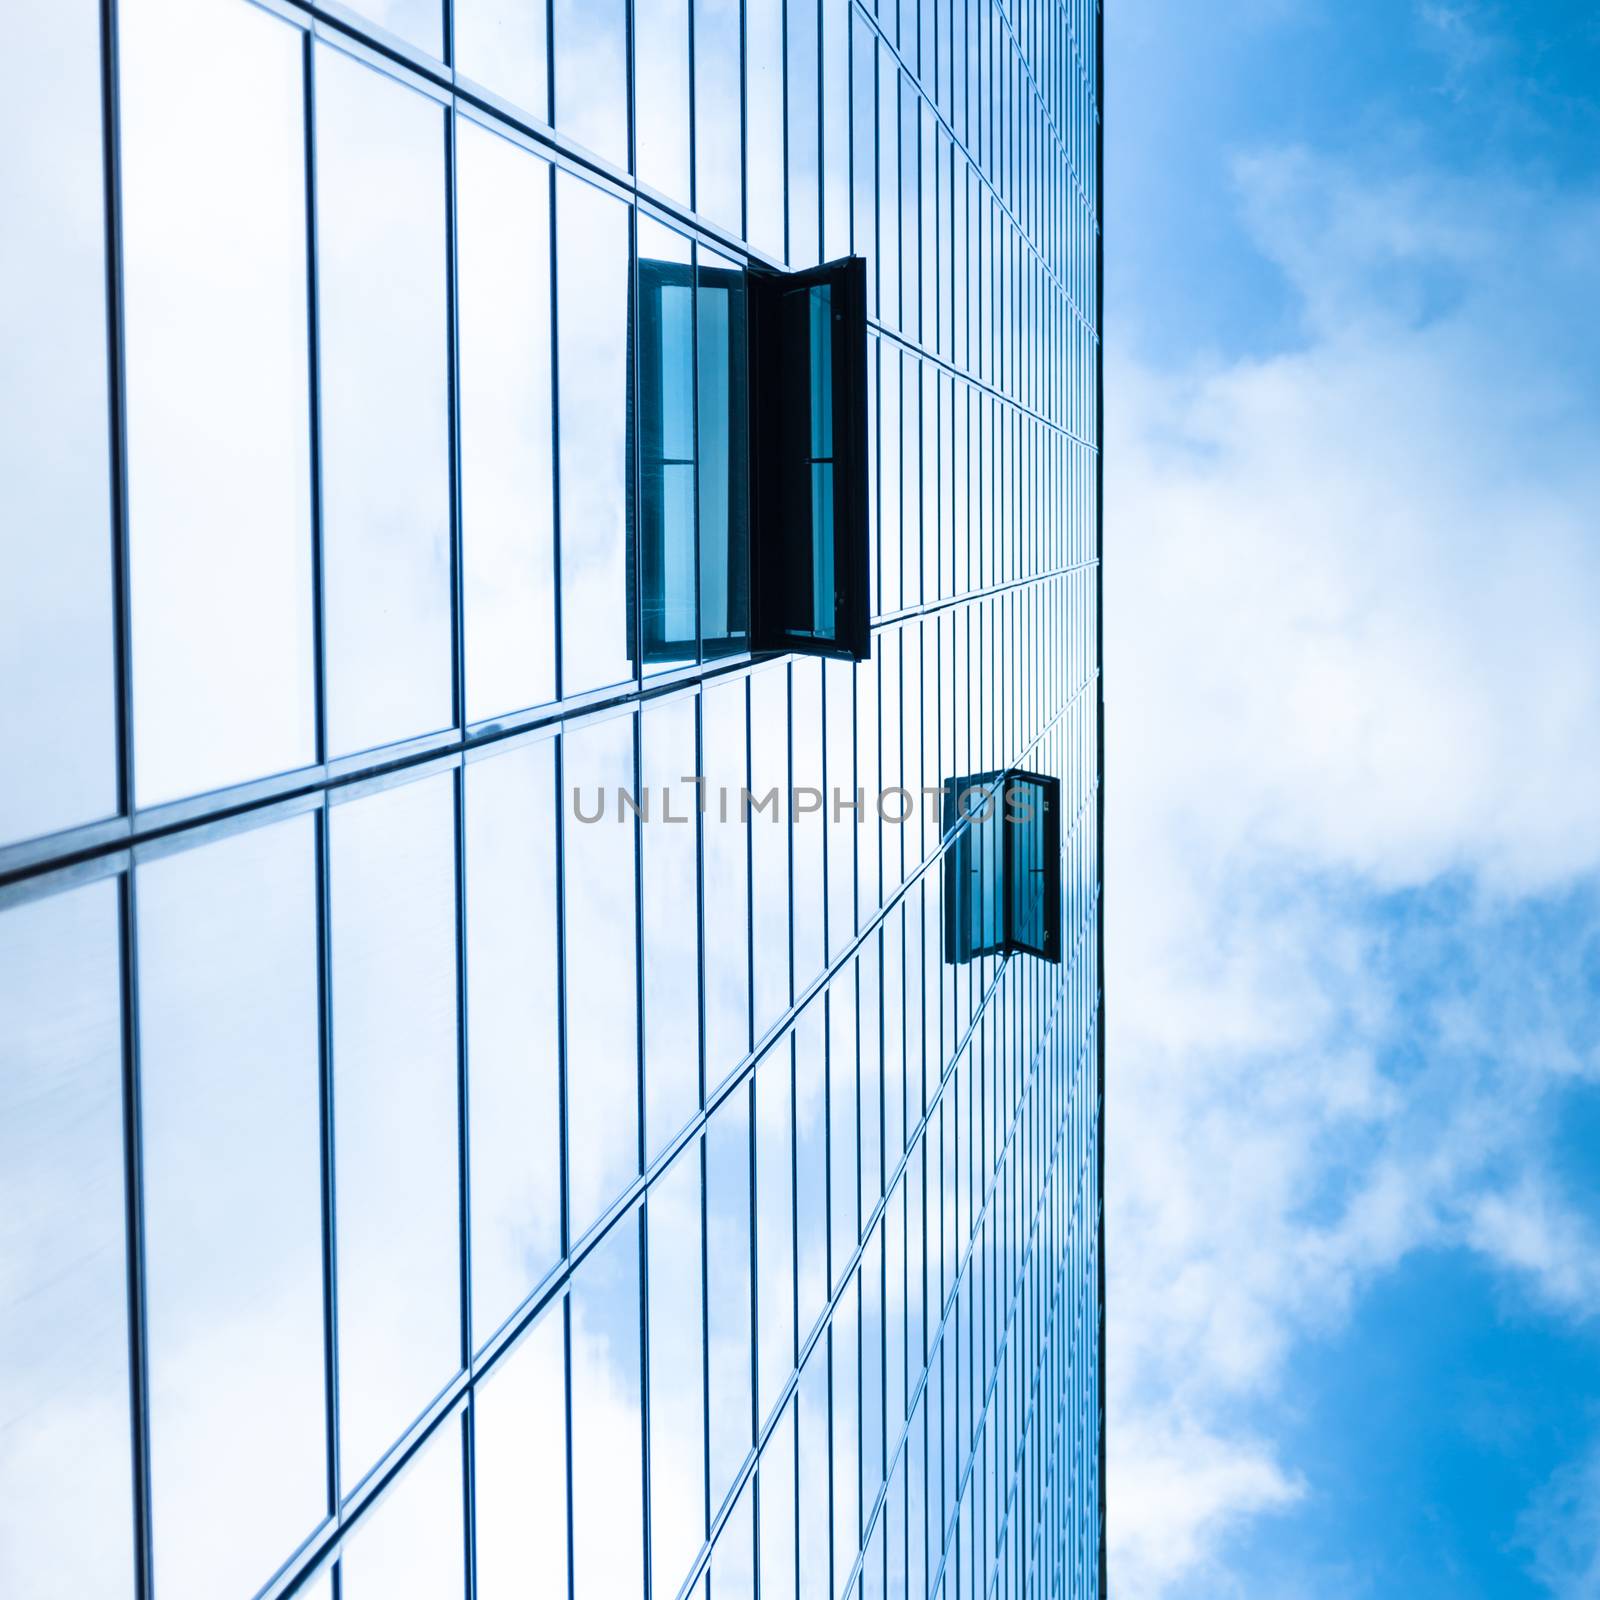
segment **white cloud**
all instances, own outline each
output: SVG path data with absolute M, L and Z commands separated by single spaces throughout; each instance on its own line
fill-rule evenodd
M 1557 1600 L 1596 1600 L 1600 1595 L 1600 1448 L 1586 1457 L 1566 1464 L 1555 1472 L 1518 1520 L 1518 1543 L 1529 1551 L 1531 1575 Z
M 1107 635 L 1110 1066 L 1111 1526 L 1113 1593 L 1123 1600 L 1225 1588 L 1228 1532 L 1316 1492 L 1315 1474 L 1242 1418 L 1273 1390 L 1296 1340 L 1338 1328 L 1360 1288 L 1417 1247 L 1463 1245 L 1536 1284 L 1550 1307 L 1587 1312 L 1600 1297 L 1587 1223 L 1557 1191 L 1525 1181 L 1548 1087 L 1600 1069 L 1593 1035 L 1574 1034 L 1571 994 L 1515 929 L 1517 910 L 1600 871 L 1600 809 L 1593 778 L 1600 720 L 1600 474 L 1596 334 L 1576 321 L 1600 204 L 1507 178 L 1465 183 L 1427 169 L 1354 171 L 1293 149 L 1239 164 L 1240 200 L 1260 249 L 1281 268 L 1305 305 L 1305 343 L 1277 356 L 1156 374 L 1112 357 L 1109 373 Z M 1459 885 L 1446 928 L 1406 927 L 1395 896 Z M 1407 958 L 1439 939 L 1429 986 L 1414 982 Z

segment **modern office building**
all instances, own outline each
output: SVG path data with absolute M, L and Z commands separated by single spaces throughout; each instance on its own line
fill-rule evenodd
M 416 1600 L 1099 1596 L 1103 1581 L 1099 553 L 1099 5 L 1082 0 L 22 0 L 9 8 L 0 170 L 0 539 L 0 1593 L 18 1600 Z

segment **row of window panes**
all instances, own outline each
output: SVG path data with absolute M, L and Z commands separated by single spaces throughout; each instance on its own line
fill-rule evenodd
M 251 1592 L 322 1518 L 325 1490 L 318 918 L 328 908 L 339 1482 L 347 1494 L 461 1365 L 455 781 L 448 772 L 331 807 L 325 832 L 305 813 L 142 864 L 135 884 L 143 1237 L 156 1564 L 164 1596 Z M 714 1511 L 751 1441 L 750 1239 L 755 1236 L 757 1417 L 768 1416 L 802 1342 L 835 1291 L 908 1141 L 911 1149 L 887 1216 L 909 1220 L 888 1259 L 927 1290 L 907 1307 L 906 1395 L 986 1198 L 1007 1297 L 1023 1279 L 1028 1230 L 1007 1208 L 1038 1189 L 1043 1114 L 1067 1121 L 1060 1071 L 1025 1082 L 1016 1064 L 1034 1054 L 995 1018 L 1039 1011 L 1035 1000 L 993 1005 L 972 1048 L 943 1077 L 912 1078 L 939 1032 L 898 988 L 910 912 L 847 966 L 772 1052 L 651 1187 L 645 1229 L 651 1258 L 650 1351 L 660 1371 L 710 1371 L 710 1509 Z M 6 1214 L 29 1220 L 8 1246 L 7 1278 L 21 1288 L 4 1320 L 6 1477 L 20 1537 L 6 1546 L 18 1592 L 63 1558 L 56 1520 L 72 1504 L 96 1537 L 70 1542 L 85 1593 L 126 1569 L 126 1400 L 118 885 L 108 879 L 0 913 L 8 1034 Z M 549 813 L 553 750 L 541 741 L 465 769 L 466 1135 L 472 1259 L 469 1344 L 480 1347 L 562 1256 L 561 1150 L 530 1161 L 530 1142 L 563 1126 L 555 999 L 555 929 L 530 909 L 555 903 L 554 862 L 533 821 Z M 632 918 L 631 851 L 587 850 L 569 827 L 565 925 L 567 1238 L 575 1238 L 638 1170 L 637 1078 L 634 1049 L 631 965 L 608 956 Z M 637 1417 L 638 1227 L 624 1218 L 576 1272 L 571 1293 L 575 1532 L 579 1562 L 626 1558 L 614 1537 L 617 1416 Z M 646 1052 L 647 1154 L 699 1104 L 693 1050 Z M 631 717 L 568 733 L 564 763 L 627 781 Z M 651 1412 L 666 1458 L 682 1462 L 701 1432 L 688 1379 Z M 704 1535 L 706 1506 L 660 1505 L 658 1552 L 688 1564 Z M 89 1486 L 58 1451 L 63 1416 L 104 1469 Z M 557 1365 L 517 1358 L 503 1368 L 546 1397 Z M 1043 993 L 1025 965 L 1011 964 L 1007 992 Z M 531 1429 L 506 1426 L 502 1447 L 532 1451 Z M 709 1345 L 697 1347 L 702 1260 Z M 371 1529 L 414 1520 L 386 1509 Z M 460 1548 L 454 1523 L 426 1521 Z M 544 1485 L 560 1453 L 532 1473 Z M 480 1459 L 480 1494 L 495 1490 Z

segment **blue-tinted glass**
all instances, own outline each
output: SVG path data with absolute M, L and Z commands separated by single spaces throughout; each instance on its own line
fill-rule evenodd
M 567 1073 L 566 1078 L 570 1238 L 578 1239 L 639 1170 L 639 1098 L 635 945 L 635 820 L 624 798 L 636 796 L 632 715 L 608 718 L 570 731 L 564 736 Z
M 796 1600 L 796 1459 L 795 1400 L 791 1398 L 761 1453 L 758 1471 L 759 1523 L 759 1587 L 762 1600 Z
M 119 18 L 127 367 L 128 495 L 137 802 L 150 804 L 302 765 L 315 757 L 301 32 L 254 8 L 193 0 L 142 0 Z
M 835 1595 L 840 1595 L 860 1545 L 859 1479 L 860 1475 L 859 1424 L 859 1329 L 858 1282 L 853 1279 L 844 1291 L 832 1324 L 832 1416 L 831 1420 L 834 1566 Z
M 750 829 L 769 830 L 766 820 L 741 821 L 740 791 L 751 782 L 747 764 L 745 679 L 737 678 L 707 685 L 702 694 L 702 739 L 704 887 L 706 937 L 705 1006 L 705 1076 L 708 1090 L 721 1082 L 750 1049 L 749 929 Z
M 864 1525 L 883 1481 L 885 1451 L 883 1311 L 883 1230 L 881 1225 L 870 1234 L 863 1253 L 860 1284 L 861 1304 L 861 1419 L 861 1456 L 860 1515 Z
M 462 1428 L 457 1417 L 447 1419 L 376 1505 L 361 1519 L 341 1554 L 341 1600 L 389 1600 L 402 1593 L 444 1600 L 464 1595 L 466 1574 L 462 1477 Z
M 742 200 L 741 51 L 740 0 L 694 0 L 695 211 L 736 234 L 742 232 Z
M 460 73 L 479 82 L 540 120 L 548 120 L 548 57 L 546 33 L 546 5 L 519 0 L 454 0 L 455 65 Z
M 83 1595 L 126 1595 L 133 1590 L 124 1222 L 117 885 L 108 880 L 0 913 L 0 1190 L 0 1395 L 0 1593 L 74 1600 Z
M 748 623 L 748 442 L 749 412 L 746 382 L 746 289 L 743 269 L 700 247 L 696 283 L 696 324 L 699 479 L 699 583 L 702 647 L 706 657 L 746 648 Z
M 645 710 L 641 726 L 641 793 L 649 796 L 649 824 L 642 827 L 646 1160 L 653 1159 L 692 1116 L 699 1103 L 699 979 L 697 895 L 696 790 L 690 779 L 696 770 L 695 698 L 680 696 L 657 702 Z
M 815 658 L 795 659 L 791 671 L 791 713 L 792 781 L 795 791 L 792 839 L 794 885 L 793 914 L 793 959 L 795 992 L 800 993 L 822 972 L 825 961 L 825 810 L 829 802 L 826 795 L 822 745 L 822 662 Z
M 787 1038 L 761 1059 L 756 1071 L 756 1150 L 757 1318 L 758 1364 L 757 1417 L 765 1422 L 793 1369 L 795 1356 L 794 1307 L 793 1112 L 792 1044 Z
M 557 202 L 562 606 L 563 610 L 562 693 L 569 695 L 629 678 L 634 620 L 629 614 L 626 569 L 628 342 L 629 267 L 628 210 L 623 203 L 563 171 L 557 175 Z
M 836 1290 L 860 1238 L 858 1215 L 858 1098 L 854 974 L 848 969 L 829 986 L 828 1121 L 830 1248 L 830 1286 Z
M 747 1480 L 718 1538 L 712 1558 L 709 1600 L 755 1600 L 755 1498 L 756 1477 L 753 1473 Z
M 567 1458 L 565 1350 L 565 1305 L 559 1299 L 532 1329 L 500 1362 L 477 1390 L 474 1405 L 474 1478 L 476 1575 L 478 1600 L 522 1600 L 529 1595 L 565 1595 L 567 1583 Z
M 355 8 L 381 27 L 436 57 L 443 57 L 442 32 L 442 8 L 440 0 L 355 0 Z
M 898 73 L 893 55 L 887 50 L 880 55 L 878 79 L 878 132 L 877 157 L 879 262 L 877 268 L 879 314 L 887 327 L 894 328 L 900 325 L 899 219 L 899 150 Z
M 543 741 L 493 753 L 465 767 L 467 1027 L 473 1339 L 480 1347 L 556 1263 L 561 1253 L 561 1185 L 554 744 Z
M 575 1600 L 608 1600 L 644 1593 L 639 1217 L 632 1212 L 618 1221 L 575 1271 L 571 1293 L 571 1356 L 572 1587 Z
M 860 811 L 849 807 L 857 799 L 854 763 L 854 664 L 827 659 L 823 663 L 825 710 L 827 905 L 827 939 L 829 960 L 835 960 L 854 933 L 856 856 L 855 851 Z
M 787 150 L 788 250 L 790 266 L 800 268 L 819 262 L 819 183 L 818 82 L 818 9 L 812 5 L 794 4 L 787 5 Z
M 819 998 L 806 1008 L 795 1025 L 795 1121 L 796 1171 L 797 1324 L 802 1345 L 825 1308 L 828 1300 L 827 1257 L 828 1253 L 827 1170 L 826 1020 L 824 1005 Z
M 166 1597 L 255 1593 L 326 1512 L 319 1045 L 315 834 L 313 818 L 303 816 L 147 864 L 137 874 L 146 1293 L 155 1558 Z
M 705 1311 L 701 1218 L 702 1185 L 700 1141 L 689 1143 L 651 1188 L 646 1208 L 649 1286 L 649 1361 L 652 1378 L 650 1417 L 651 1594 L 657 1600 L 673 1600 L 706 1533 L 704 1335 Z
M 550 171 L 548 163 L 470 121 L 458 118 L 457 168 L 462 559 L 466 717 L 470 723 L 550 700 L 555 694 L 554 544 L 550 262 Z
M 850 117 L 853 151 L 851 159 L 852 218 L 851 241 L 853 253 L 867 257 L 867 314 L 874 317 L 878 312 L 877 173 L 876 135 L 877 128 L 875 43 L 870 25 L 859 13 L 853 13 L 852 74 Z
M 0 683 L 29 686 L 0 696 L 0 844 L 96 819 L 116 809 L 111 558 L 108 487 L 104 236 L 97 6 L 56 2 L 15 7 L 7 26 L 13 59 L 30 63 L 0 102 L 0 212 L 11 221 L 0 237 L 0 278 L 8 287 L 0 315 L 0 340 L 6 351 L 0 390 L 8 422 L 0 441 L 0 525 L 27 533 L 8 540 L 0 576 Z
M 317 217 L 329 751 L 337 755 L 432 731 L 451 721 L 449 501 L 443 113 L 436 103 L 329 47 L 316 49 Z
M 758 1039 L 781 1020 L 790 1002 L 790 800 L 788 668 L 780 665 L 750 675 L 751 732 L 750 819 L 753 917 L 758 932 L 754 952 L 754 1030 Z
M 451 774 L 445 773 L 332 808 L 329 819 L 341 1476 L 345 1493 L 453 1375 L 460 1359 L 457 1122 L 454 811 Z
M 821 5 L 822 28 L 821 95 L 823 240 L 822 259 L 833 259 L 849 252 L 850 196 L 850 28 L 854 7 L 834 4 Z
M 714 1112 L 706 1136 L 706 1215 L 710 1506 L 714 1512 L 721 1505 L 751 1445 L 752 1407 L 750 1089 L 743 1085 Z
M 747 0 L 745 14 L 745 64 L 746 134 L 749 169 L 747 234 L 752 245 L 781 260 L 785 255 L 783 51 L 784 44 L 782 0 Z
M 634 0 L 634 85 L 637 126 L 637 174 L 640 181 L 686 204 L 690 198 L 689 0 Z
M 555 107 L 554 123 L 561 131 L 620 168 L 628 165 L 626 22 L 625 0 L 553 0 Z
M 826 1596 L 833 1592 L 830 1586 L 830 1473 L 829 1444 L 830 1397 L 828 1339 L 826 1332 L 816 1342 L 800 1374 L 796 1406 L 798 1445 L 798 1592 L 801 1597 Z

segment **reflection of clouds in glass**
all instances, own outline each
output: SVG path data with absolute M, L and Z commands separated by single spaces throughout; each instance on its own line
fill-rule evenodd
M 311 1530 L 326 1509 L 315 865 L 313 819 L 303 816 L 149 864 L 138 871 L 142 1133 L 155 1558 L 164 1597 L 254 1592 Z
M 737 234 L 742 231 L 740 0 L 695 0 L 695 79 L 694 92 L 696 177 L 695 210 Z
M 108 881 L 0 912 L 0 1228 L 0 1592 L 52 1600 L 126 1592 L 131 1583 L 130 1478 L 116 884 Z
M 790 797 L 788 668 L 783 664 L 750 675 L 750 792 L 756 801 L 777 790 L 776 818 L 770 805 L 758 815 L 752 808 L 750 849 L 753 878 L 752 913 L 756 935 L 754 953 L 754 1033 L 758 1038 L 781 1019 L 790 1002 Z
M 710 1503 L 713 1511 L 720 1507 L 751 1444 L 751 1337 L 750 1089 L 748 1083 L 722 1103 L 712 1118 L 706 1136 L 706 1182 L 708 1346 L 709 1371 Z
M 333 755 L 374 746 L 444 727 L 451 719 L 448 435 L 442 110 L 436 103 L 321 44 L 316 51 L 317 198 L 327 613 L 329 747 Z
M 695 787 L 679 780 L 695 772 L 695 698 L 681 695 L 654 703 L 643 712 L 641 791 L 650 795 L 650 825 L 642 829 L 645 1003 L 646 1158 L 651 1160 L 693 1115 L 699 1104 L 699 966 L 697 953 Z M 663 790 L 673 817 L 687 820 L 667 823 L 663 809 Z
M 859 1497 L 860 1471 L 858 1397 L 859 1356 L 858 1345 L 859 1306 L 857 1281 L 853 1280 L 840 1300 L 831 1328 L 832 1378 L 832 1424 L 831 1443 L 835 1593 L 840 1593 L 860 1546 L 860 1520 Z
M 562 606 L 570 625 L 563 628 L 562 693 L 569 695 L 631 677 L 626 568 L 626 417 L 629 388 L 627 336 L 629 295 L 628 209 L 622 202 L 563 171 L 557 174 L 557 206 Z
M 314 757 L 305 277 L 305 222 L 301 34 L 255 8 L 200 0 L 136 0 L 120 13 L 120 60 L 134 713 L 139 803 L 155 803 L 301 765 Z
M 523 0 L 454 0 L 454 61 L 460 72 L 496 92 L 541 120 L 548 120 L 548 70 L 545 4 Z
M 410 43 L 417 45 L 436 57 L 442 57 L 442 0 L 353 0 L 353 7 L 370 20 Z
M 711 1561 L 711 1594 L 714 1600 L 754 1600 L 755 1588 L 755 1474 L 746 1481 L 718 1539 Z
M 758 1359 L 758 1418 L 766 1420 L 794 1365 L 793 1188 L 791 1046 L 787 1038 L 762 1058 L 756 1070 L 756 1187 Z
M 806 1600 L 828 1595 L 830 1547 L 829 1512 L 829 1380 L 828 1339 L 826 1335 L 818 1339 L 800 1375 L 797 1393 L 798 1469 L 798 1594 Z
M 745 21 L 745 81 L 748 124 L 746 131 L 749 167 L 748 198 L 748 236 L 752 244 L 781 260 L 784 255 L 783 123 L 784 119 L 782 6 L 774 4 L 752 4 L 747 9 Z
M 705 1484 L 700 1141 L 692 1141 L 651 1188 L 646 1211 L 648 1242 L 651 1402 L 649 1427 L 651 1457 L 651 1594 L 658 1600 L 673 1600 L 706 1533 Z
M 822 972 L 825 965 L 824 887 L 826 867 L 824 853 L 826 818 L 830 803 L 824 785 L 821 662 L 814 658 L 796 658 L 791 667 L 792 723 L 792 781 L 797 791 L 812 790 L 814 795 L 802 794 L 793 822 L 793 958 L 795 991 L 800 992 Z M 817 795 L 822 798 L 817 810 L 804 809 Z
M 823 210 L 823 259 L 832 259 L 849 253 L 849 160 L 850 122 L 849 67 L 850 27 L 854 6 L 822 5 L 822 109 L 821 113 Z M 948 39 L 942 47 L 948 53 Z
M 624 0 L 554 0 L 555 125 L 564 133 L 620 168 L 627 166 L 627 87 Z
M 634 792 L 633 716 L 624 714 L 571 730 L 564 736 L 566 796 L 592 794 L 598 784 L 611 799 L 603 820 L 587 825 L 574 822 L 570 809 L 565 833 L 567 1040 L 567 1114 L 571 1240 L 579 1238 L 638 1171 L 638 1100 L 635 965 L 635 825 L 631 815 L 614 801 L 617 789 Z
M 830 1288 L 838 1288 L 845 1266 L 859 1241 L 858 1210 L 859 1202 L 857 1128 L 858 1099 L 855 1002 L 853 972 L 849 966 L 827 989 L 829 1037 L 828 1089 L 831 1261 Z
M 462 1473 L 462 1427 L 458 1414 L 444 1421 L 379 1502 L 363 1515 L 340 1555 L 341 1600 L 393 1600 L 400 1596 L 426 1596 L 428 1600 L 444 1600 L 463 1594 L 465 1579 L 464 1523 Z
M 477 1592 L 481 1600 L 521 1600 L 528 1595 L 564 1595 L 567 1587 L 567 1518 L 564 1301 L 558 1300 L 514 1349 L 499 1362 L 477 1392 L 474 1404 L 474 1477 Z
M 341 1472 L 348 1489 L 456 1370 L 459 1357 L 453 803 L 451 775 L 441 774 L 334 808 L 330 816 L 334 1114 L 336 1149 Z
M 795 1024 L 795 1109 L 798 1330 L 802 1343 L 824 1310 L 827 1300 L 827 1150 L 825 1028 L 824 1007 L 819 998 L 807 1007 Z
M 553 742 L 539 741 L 495 753 L 465 768 L 467 999 L 471 1194 L 473 1339 L 480 1347 L 556 1263 L 560 1255 L 560 1108 L 557 1015 L 557 917 Z
M 7 424 L 0 436 L 0 525 L 11 530 L 0 589 L 0 680 L 12 687 L 0 700 L 0 843 L 95 819 L 116 809 L 107 446 L 105 292 L 97 7 L 84 1 L 30 0 L 7 16 L 8 43 L 14 60 L 27 63 L 0 101 L 0 211 L 10 222 L 0 234 L 0 341 L 6 352 L 0 383 Z
M 634 11 L 635 47 L 635 113 L 637 121 L 637 176 L 643 182 L 687 204 L 689 199 L 690 115 L 688 47 L 688 0 L 636 0 Z
M 574 1273 L 571 1293 L 572 1341 L 571 1361 L 573 1584 L 576 1600 L 614 1600 L 643 1593 L 639 1232 L 637 1212 L 616 1224 Z
M 736 799 L 748 779 L 746 757 L 746 680 L 741 677 L 706 686 L 702 693 L 702 773 L 704 777 L 704 896 L 706 933 L 705 1010 L 705 1074 L 708 1089 L 718 1085 L 749 1051 L 749 857 L 746 824 Z M 725 791 L 735 797 L 724 820 L 717 796 Z
M 796 1400 L 790 1398 L 762 1453 L 758 1465 L 759 1523 L 759 1564 L 762 1600 L 795 1600 L 796 1501 L 795 1426 Z
M 457 178 L 463 603 L 467 721 L 478 721 L 554 698 L 554 639 L 549 164 L 465 118 L 458 120 Z

